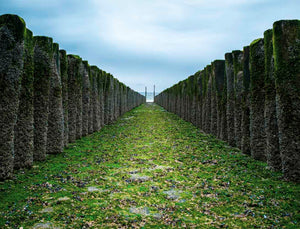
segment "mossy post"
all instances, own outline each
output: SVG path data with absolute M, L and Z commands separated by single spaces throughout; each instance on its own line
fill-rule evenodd
M 241 132 L 242 112 L 242 97 L 243 77 L 243 52 L 239 50 L 236 50 L 232 52 L 233 59 L 234 73 L 234 113 L 235 111 L 234 118 L 235 139 L 236 146 L 241 149 L 241 138 L 242 134 Z
M 99 78 L 99 70 L 96 66 L 92 66 L 91 69 L 92 88 L 92 103 L 91 103 L 93 115 L 92 116 L 92 132 L 96 132 L 100 130 L 100 103 L 98 94 L 100 93 L 98 92 L 99 88 L 98 84 Z
M 93 65 L 92 67 L 91 65 L 89 74 L 90 92 L 90 102 L 88 118 L 88 133 L 91 134 L 94 132 L 93 127 L 93 117 L 95 106 L 95 90 L 94 86 L 95 74 L 93 72 Z
M 206 123 L 207 117 L 206 107 L 207 99 L 207 77 L 206 68 L 205 68 L 201 71 L 202 73 L 202 78 L 203 94 L 202 92 L 203 97 L 202 102 L 203 100 L 202 105 L 202 129 L 205 133 L 207 129 L 207 121 Z
M 82 88 L 82 136 L 84 136 L 88 135 L 89 131 L 89 122 L 90 104 L 90 89 L 90 77 L 89 79 L 90 71 L 90 67 L 87 61 L 83 61 L 82 64 Z
M 24 52 L 24 62 L 22 75 L 21 82 L 21 87 L 19 97 L 19 103 L 17 116 L 17 120 L 14 131 L 14 169 L 25 168 L 30 168 L 33 163 L 33 86 L 34 64 L 33 60 L 34 42 L 31 30 L 26 29 L 25 33 Z
M 216 60 L 210 65 L 212 66 L 211 81 L 211 120 L 210 133 L 217 137 L 219 137 L 218 124 L 218 97 L 219 91 L 217 83 L 220 83 L 220 78 L 222 78 L 224 77 L 219 75 L 222 74 L 220 67 L 222 67 L 222 61 Z
M 226 108 L 222 102 L 222 97 L 225 87 L 225 61 L 223 60 L 216 60 L 212 63 L 213 69 L 213 76 L 214 82 L 213 86 L 215 93 L 216 112 L 217 116 L 216 123 L 216 127 L 214 124 L 214 128 L 216 128 L 216 131 L 213 130 L 216 137 L 220 138 L 221 140 L 222 130 L 225 127 L 222 127 L 222 120 L 225 116 L 226 112 Z
M 252 154 L 251 153 L 250 146 L 250 96 L 249 91 L 250 79 L 249 58 L 250 48 L 251 47 L 247 46 L 243 48 L 243 84 L 241 96 L 242 96 L 242 111 L 241 132 L 241 136 L 242 134 L 241 141 L 241 148 L 242 152 L 248 155 Z
M 76 139 L 80 139 L 82 136 L 83 117 L 83 104 L 82 100 L 83 90 L 83 86 L 84 70 L 84 66 L 82 62 L 82 59 L 80 58 L 79 70 L 79 74 L 77 75 L 76 82 L 76 87 L 77 91 L 76 96 L 76 107 L 77 111 L 76 115 Z
M 203 118 L 202 114 L 204 113 L 202 112 L 203 106 L 203 71 L 200 71 L 198 74 L 198 76 L 197 81 L 199 94 L 197 108 L 198 117 L 197 120 L 197 126 L 201 129 L 203 129 L 203 125 L 202 127 L 203 121 L 202 123 Z
M 234 85 L 234 72 L 233 57 L 232 53 L 226 53 L 225 56 L 225 67 L 226 77 L 227 83 L 226 81 L 227 87 L 227 104 L 226 109 L 227 129 L 227 142 L 232 146 L 236 146 L 235 137 L 235 121 L 234 123 L 235 117 L 235 106 Z
M 64 123 L 64 146 L 67 146 L 69 142 L 69 138 L 68 115 L 68 64 L 67 55 L 65 50 L 60 50 L 60 73 L 62 88 L 62 97 L 63 103 Z
M 264 87 L 265 61 L 264 63 L 264 44 L 263 39 L 257 39 L 251 43 L 250 48 L 250 134 L 251 156 L 255 159 L 259 160 L 266 161 L 265 149 L 266 141 L 264 123 L 264 102 L 265 98 Z
M 78 109 L 77 108 L 77 102 L 78 98 L 77 97 L 77 93 L 79 93 L 78 88 L 78 82 L 77 82 L 80 76 L 79 72 L 79 68 L 81 63 L 81 59 L 77 56 L 73 55 L 69 55 L 67 56 L 68 62 L 68 112 L 69 132 L 69 142 L 73 142 L 76 140 L 77 116 Z
M 266 146 L 265 151 L 268 165 L 275 170 L 281 170 L 282 166 L 281 165 L 281 160 L 279 146 L 278 129 L 276 113 L 276 93 L 275 88 L 274 67 L 273 46 L 273 42 L 272 40 L 273 36 L 273 32 L 271 29 L 264 32 L 264 39 L 265 61 L 265 99 L 264 116 L 265 122 L 266 142 Z
M 0 18 L 0 180 L 3 180 L 12 177 L 13 170 L 14 138 L 14 127 L 17 117 L 19 98 L 19 91 L 23 67 L 23 57 L 25 33 L 25 22 L 19 17 L 15 15 L 2 15 Z
M 51 66 L 49 98 L 49 107 L 48 120 L 47 143 L 47 154 L 57 154 L 63 152 L 64 142 L 64 121 L 63 116 L 62 93 L 62 87 L 60 73 L 60 67 L 59 46 L 56 42 L 53 45 L 53 54 L 51 62 Z
M 50 81 L 52 72 L 51 69 L 53 62 L 53 42 L 52 38 L 42 36 L 33 37 L 35 41 L 34 56 L 34 161 L 42 161 L 46 159 L 47 141 L 48 124 L 49 104 L 49 97 Z
M 299 181 L 300 179 L 300 98 L 300 31 L 300 20 L 288 20 L 284 21 L 278 21 L 273 24 L 273 38 L 274 42 L 273 46 L 274 54 L 276 98 L 277 106 L 277 111 L 279 134 L 280 151 L 282 159 L 283 173 L 287 179 Z
M 105 76 L 103 75 L 103 71 L 99 70 L 99 74 L 97 80 L 98 78 L 98 90 L 99 108 L 99 119 L 100 127 L 101 129 L 104 125 L 104 108 L 105 104 L 104 99 L 104 94 L 105 80 Z

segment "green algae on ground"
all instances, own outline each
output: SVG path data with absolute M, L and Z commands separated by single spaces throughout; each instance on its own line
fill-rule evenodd
M 14 180 L 0 183 L 0 228 L 28 227 L 40 224 L 50 224 L 54 227 L 71 228 L 152 227 L 162 228 L 171 226 L 182 227 L 217 228 L 223 227 L 234 228 L 275 227 L 300 228 L 300 184 L 281 181 L 282 174 L 270 171 L 264 162 L 256 161 L 210 135 L 206 135 L 189 123 L 153 104 L 146 104 L 127 113 L 112 125 L 105 127 L 100 131 L 69 145 L 61 155 L 50 155 L 46 163 L 37 163 L 33 169 L 16 172 Z

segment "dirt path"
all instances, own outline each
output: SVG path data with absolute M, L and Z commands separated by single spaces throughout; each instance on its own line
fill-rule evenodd
M 204 134 L 192 125 L 165 111 L 157 105 L 147 104 L 135 109 L 124 116 L 113 125 L 104 128 L 99 132 L 84 138 L 71 145 L 61 155 L 48 157 L 47 163 L 37 163 L 33 169 L 15 174 L 17 179 L 0 184 L 0 228 L 29 228 L 72 228 L 155 227 L 160 228 L 173 226 L 177 227 L 220 228 L 250 228 L 257 227 L 281 228 L 285 226 L 289 228 L 300 228 L 300 185 L 279 180 L 281 174 L 269 171 L 264 163 L 256 161 L 210 136 Z

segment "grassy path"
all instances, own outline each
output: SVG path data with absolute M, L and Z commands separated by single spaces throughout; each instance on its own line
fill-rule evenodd
M 157 106 L 147 104 L 130 111 L 113 125 L 104 128 L 99 132 L 84 138 L 71 145 L 61 155 L 48 157 L 47 163 L 37 163 L 32 170 L 17 173 L 15 181 L 7 181 L 0 184 L 0 228 L 56 228 L 68 228 L 155 227 L 160 228 L 173 226 L 177 227 L 218 228 L 252 228 L 256 227 L 271 228 L 300 228 L 300 185 L 279 180 L 281 174 L 269 171 L 264 163 L 255 161 L 211 136 L 205 135 L 190 124 Z

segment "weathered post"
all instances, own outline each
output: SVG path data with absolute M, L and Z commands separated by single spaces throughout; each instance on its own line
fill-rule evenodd
M 79 73 L 79 69 L 81 61 L 80 57 L 73 55 L 69 55 L 67 56 L 68 60 L 68 111 L 69 131 L 69 142 L 74 142 L 76 139 L 76 133 L 77 125 L 76 127 L 77 119 L 77 114 L 79 111 L 77 108 L 77 102 L 78 98 L 77 97 L 77 93 L 81 93 L 79 91 L 78 80 L 80 76 Z
M 257 39 L 251 43 L 250 48 L 250 134 L 251 152 L 251 156 L 255 159 L 264 161 L 266 160 L 265 151 L 266 140 L 265 136 L 264 119 L 264 102 L 265 98 L 264 87 L 264 76 L 265 72 L 264 57 L 264 44 L 263 39 Z
M 89 124 L 90 102 L 91 98 L 90 93 L 91 88 L 90 87 L 90 76 L 89 78 L 90 72 L 90 67 L 87 61 L 83 61 L 82 64 L 83 64 L 82 75 L 82 136 L 84 136 L 88 135 L 89 131 Z
M 53 45 L 53 52 L 51 61 L 50 76 L 49 104 L 48 122 L 47 139 L 47 154 L 57 154 L 63 152 L 64 142 L 64 123 L 63 116 L 62 93 L 62 89 L 60 73 L 59 52 L 59 46 L 56 42 Z
M 51 66 L 53 62 L 53 43 L 52 38 L 40 36 L 36 36 L 38 37 L 34 37 L 35 42 L 34 55 L 34 161 L 41 161 L 45 160 L 46 156 L 47 140 L 48 124 L 49 104 L 49 94 L 51 74 Z
M 236 146 L 235 137 L 235 121 L 234 123 L 235 117 L 235 108 L 234 103 L 235 105 L 234 86 L 234 72 L 233 57 L 232 53 L 226 53 L 225 56 L 225 67 L 227 83 L 227 105 L 226 109 L 227 125 L 227 140 L 228 144 L 232 146 Z
M 25 168 L 30 168 L 33 163 L 33 99 L 33 84 L 34 64 L 33 60 L 34 42 L 31 30 L 25 29 L 24 54 L 24 62 L 22 75 L 21 80 L 21 87 L 19 97 L 19 103 L 17 115 L 17 121 L 14 130 L 14 169 Z
M 283 173 L 287 179 L 300 181 L 300 98 L 300 41 L 300 20 L 290 20 L 288 21 L 281 21 L 275 22 L 273 26 L 274 54 L 276 99 L 279 134 L 280 151 L 282 159 Z
M 225 76 L 224 78 L 225 72 L 225 61 L 223 60 L 216 60 L 212 63 L 213 73 L 213 84 L 214 98 L 212 98 L 212 104 L 215 104 L 212 106 L 212 112 L 216 113 L 213 116 L 212 120 L 216 123 L 212 126 L 213 130 L 213 134 L 220 139 L 221 139 L 222 122 L 223 114 L 226 110 L 222 103 L 222 95 L 224 90 Z
M 237 50 L 232 52 L 233 59 L 234 73 L 234 84 L 233 88 L 234 92 L 234 119 L 235 139 L 236 147 L 241 148 L 241 137 L 242 135 L 241 130 L 242 110 L 242 97 L 243 77 L 243 52 L 239 50 Z
M 242 134 L 241 141 L 241 148 L 242 152 L 248 155 L 252 154 L 251 153 L 250 146 L 250 96 L 249 92 L 250 80 L 249 57 L 250 47 L 248 46 L 247 46 L 243 48 L 243 80 L 242 95 L 241 93 L 242 99 L 242 117 L 241 130 Z
M 69 138 L 68 115 L 68 62 L 67 55 L 65 50 L 60 50 L 60 72 L 62 88 L 62 97 L 63 103 L 64 123 L 64 146 L 67 146 L 69 142 Z
M 281 165 L 281 160 L 279 146 L 278 129 L 276 113 L 276 92 L 275 87 L 274 68 L 273 45 L 273 40 L 272 42 L 273 34 L 273 30 L 267 30 L 264 34 L 264 39 L 265 61 L 265 79 L 264 77 L 265 85 L 265 98 L 264 117 L 265 121 L 266 143 L 265 152 L 268 165 L 273 169 L 277 170 L 281 170 L 282 166 Z
M 0 180 L 3 180 L 12 177 L 13 169 L 14 139 L 14 127 L 17 117 L 19 98 L 19 86 L 22 75 L 23 67 L 23 60 L 25 27 L 25 22 L 19 17 L 15 15 L 2 15 L 0 18 Z

